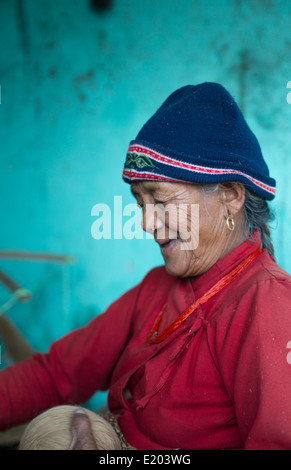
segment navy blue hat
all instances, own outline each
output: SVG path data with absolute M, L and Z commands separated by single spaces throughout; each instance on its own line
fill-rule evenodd
M 251 191 L 264 198 L 270 200 L 275 197 L 275 180 L 269 176 L 269 171 L 257 139 L 247 124 L 237 104 L 225 88 L 219 84 L 207 82 L 196 86 L 190 85 L 180 88 L 170 95 L 162 105 L 141 129 L 135 140 L 130 142 L 123 172 L 123 179 L 129 183 L 141 180 L 184 182 L 203 184 L 229 182 L 240 182 L 247 186 Z

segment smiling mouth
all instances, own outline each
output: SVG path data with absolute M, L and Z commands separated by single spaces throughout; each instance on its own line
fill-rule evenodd
M 156 240 L 156 241 L 160 246 L 162 252 L 168 251 L 170 249 L 178 242 L 178 239 L 168 239 L 166 240 Z

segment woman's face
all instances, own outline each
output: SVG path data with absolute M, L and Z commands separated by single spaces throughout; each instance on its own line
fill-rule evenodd
M 156 241 L 159 245 L 164 259 L 167 272 L 180 277 L 195 277 L 206 271 L 235 246 L 242 242 L 234 233 L 229 231 L 226 226 L 226 218 L 228 214 L 228 209 L 219 191 L 212 193 L 204 193 L 198 185 L 183 183 L 141 181 L 137 183 L 132 183 L 131 190 L 143 212 L 142 224 L 144 230 L 153 234 Z

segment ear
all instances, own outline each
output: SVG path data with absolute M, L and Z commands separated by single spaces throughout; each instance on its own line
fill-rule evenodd
M 240 212 L 244 204 L 245 200 L 245 188 L 243 184 L 234 182 L 224 183 L 221 186 L 221 199 L 226 209 L 226 218 L 230 213 L 233 217 Z

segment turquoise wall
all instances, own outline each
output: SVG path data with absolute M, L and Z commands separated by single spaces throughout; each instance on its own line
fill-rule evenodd
M 0 268 L 34 293 L 31 302 L 14 306 L 8 314 L 37 349 L 46 350 L 51 342 L 73 328 L 82 325 L 105 308 L 126 290 L 140 281 L 150 268 L 163 262 L 158 247 L 150 240 L 95 240 L 90 233 L 95 218 L 90 214 L 94 204 L 103 203 L 113 207 L 114 196 L 122 196 L 123 205 L 133 201 L 128 185 L 122 182 L 121 175 L 128 144 L 145 121 L 174 89 L 190 83 L 217 81 L 227 87 L 236 98 L 259 139 L 272 176 L 277 179 L 278 191 L 273 206 L 278 217 L 273 232 L 277 260 L 282 267 L 291 272 L 290 184 L 291 108 L 287 98 L 287 83 L 291 78 L 290 55 L 291 40 L 290 33 L 291 5 L 289 0 L 195 0 L 115 0 L 111 10 L 101 13 L 92 11 L 89 1 L 49 0 L 0 0 L 0 74 L 1 94 L 0 117 L 0 193 L 1 209 L 0 248 L 72 255 L 77 259 L 73 264 L 8 260 L 0 260 Z M 2 349 L 1 366 L 5 367 L 9 360 Z M 7 293 L 3 288 L 0 293 L 0 303 L 7 300 Z

